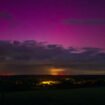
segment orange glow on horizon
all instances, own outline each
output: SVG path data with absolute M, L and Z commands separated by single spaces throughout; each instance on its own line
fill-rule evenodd
M 52 68 L 51 70 L 50 68 L 51 74 L 52 75 L 59 75 L 60 72 L 64 72 L 65 70 L 66 69 L 58 68 Z
M 0 74 L 0 76 L 6 77 L 11 76 L 11 75 L 7 73 L 2 73 L 4 74 Z

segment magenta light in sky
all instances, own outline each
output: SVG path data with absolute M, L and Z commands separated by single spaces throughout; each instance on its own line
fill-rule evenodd
M 23 40 L 30 40 L 45 41 L 49 43 L 60 44 L 64 45 L 66 47 L 71 46 L 80 47 L 87 46 L 104 48 L 105 42 L 105 20 L 104 22 L 105 16 L 105 1 L 103 0 L 0 0 L 0 40 L 18 40 L 22 41 Z M 92 20 L 90 21 L 87 20 Z

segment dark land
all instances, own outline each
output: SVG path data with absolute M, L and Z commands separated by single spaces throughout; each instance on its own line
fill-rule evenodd
M 0 98 L 0 105 L 105 105 L 105 76 L 103 75 L 88 75 L 70 76 L 61 76 L 43 75 L 24 75 L 18 76 L 18 75 L 16 76 L 0 76 L 0 93 L 1 91 Z

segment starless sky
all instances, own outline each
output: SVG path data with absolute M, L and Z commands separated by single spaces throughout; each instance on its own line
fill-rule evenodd
M 104 48 L 105 42 L 105 0 L 0 0 L 0 40 L 20 40 L 18 41 L 29 40 L 44 41 L 50 43 L 56 44 L 60 44 L 66 47 L 70 46 L 81 47 L 87 46 L 94 47 Z M 89 20 L 92 20 L 87 24 L 85 23 Z M 98 21 L 102 21 L 100 22 L 96 22 L 95 24 L 94 20 Z M 82 20 L 87 21 L 85 22 L 81 22 Z M 70 20 L 71 22 L 68 21 Z

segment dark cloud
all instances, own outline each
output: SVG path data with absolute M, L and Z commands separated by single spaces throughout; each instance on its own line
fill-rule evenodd
M 9 20 L 13 19 L 13 17 L 10 13 L 0 12 L 0 17 L 5 19 L 9 19 Z
M 49 74 L 48 68 L 55 67 L 64 68 L 68 70 L 73 72 L 82 70 L 82 72 L 85 71 L 103 71 L 101 70 L 105 71 L 105 54 L 103 51 L 103 49 L 98 48 L 86 47 L 79 49 L 81 48 L 77 48 L 69 47 L 68 49 L 63 47 L 59 45 L 46 44 L 42 42 L 37 42 L 33 40 L 28 40 L 23 42 L 15 41 L 0 41 L 0 72 L 6 71 L 10 72 L 19 73 L 25 73 L 29 74 L 34 73 L 42 73 L 40 74 L 46 73 L 48 72 Z M 37 71 L 38 70 L 40 71 Z
M 69 20 L 65 20 L 64 23 L 69 24 L 105 24 L 105 19 L 86 19 L 88 20 L 84 19 L 80 20 L 81 19 L 67 19 Z
M 81 50 L 73 47 L 69 47 L 68 50 L 71 52 L 77 52 Z
M 19 25 L 19 23 L 10 13 L 6 12 L 0 12 L 0 20 L 2 21 L 3 21 L 7 20 L 11 22 L 7 23 L 10 28 L 14 28 Z M 1 20 L 1 19 L 2 19 L 3 20 Z
M 85 47 L 83 48 L 82 49 L 89 52 L 94 52 L 92 53 L 96 52 L 97 52 L 97 53 L 101 51 L 101 49 L 99 48 Z

